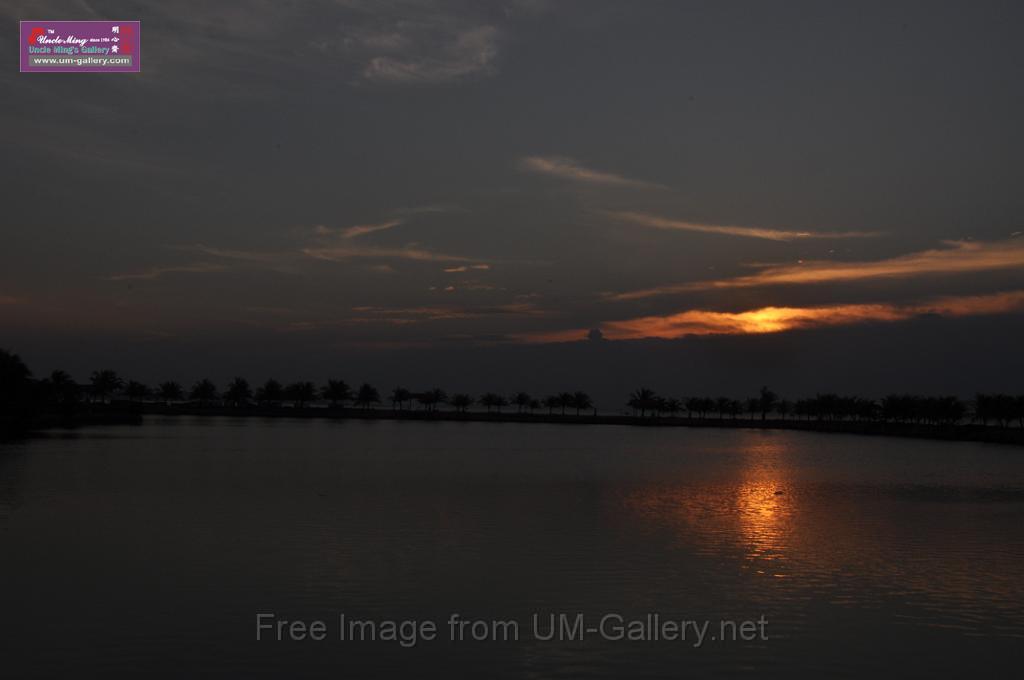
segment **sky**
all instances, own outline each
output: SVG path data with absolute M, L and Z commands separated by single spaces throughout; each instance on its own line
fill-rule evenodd
M 753 392 L 764 382 L 793 397 L 816 391 L 1019 391 L 1024 337 L 1024 80 L 1023 6 L 1013 2 L 694 2 L 358 0 L 7 1 L 0 12 L 13 29 L 0 33 L 0 53 L 16 59 L 16 20 L 137 19 L 142 21 L 142 69 L 140 74 L 25 74 L 0 69 L 3 206 L 0 257 L 0 345 L 21 353 L 38 375 L 63 367 L 81 379 L 107 365 L 145 381 L 278 377 L 500 391 L 586 389 L 614 409 L 619 395 L 643 383 L 676 395 Z

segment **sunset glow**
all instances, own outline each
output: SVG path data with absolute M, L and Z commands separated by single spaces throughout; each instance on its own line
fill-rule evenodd
M 869 322 L 894 322 L 924 315 L 936 315 L 953 317 L 1013 312 L 1024 309 L 1024 290 L 989 295 L 948 297 L 917 304 L 853 304 L 805 307 L 766 307 L 739 312 L 724 312 L 705 310 L 690 310 L 663 316 L 648 316 L 602 323 L 601 328 L 604 337 L 611 340 L 628 340 L 646 338 L 671 339 L 696 335 L 737 335 L 773 333 L 798 329 L 845 325 Z M 587 328 L 524 337 L 531 342 L 563 342 L 585 338 Z

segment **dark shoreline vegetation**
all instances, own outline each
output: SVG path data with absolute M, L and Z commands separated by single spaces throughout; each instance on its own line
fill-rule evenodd
M 968 402 L 954 396 L 929 397 L 896 393 L 877 400 L 826 393 L 795 401 L 783 399 L 766 387 L 748 399 L 694 397 L 683 399 L 664 397 L 647 388 L 636 389 L 624 403 L 628 411 L 620 414 L 599 413 L 591 397 L 583 392 L 564 392 L 537 399 L 522 391 L 509 396 L 495 392 L 479 395 L 449 394 L 438 388 L 418 392 L 398 387 L 385 396 L 367 382 L 355 389 L 340 379 L 327 380 L 321 388 L 309 381 L 284 385 L 271 378 L 256 390 L 243 378 L 235 378 L 222 391 L 209 379 L 198 380 L 188 391 L 175 381 L 162 382 L 155 388 L 133 380 L 125 381 L 112 369 L 94 371 L 88 384 L 78 384 L 64 370 L 38 380 L 17 355 L 0 349 L 0 436 L 16 437 L 51 428 L 103 424 L 138 424 L 146 414 L 203 416 L 380 419 L 698 427 L 780 429 L 973 441 L 1024 445 L 1024 395 L 978 394 Z

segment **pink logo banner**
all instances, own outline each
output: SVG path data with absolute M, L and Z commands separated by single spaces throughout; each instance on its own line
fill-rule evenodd
M 20 72 L 141 72 L 141 21 L 20 21 Z

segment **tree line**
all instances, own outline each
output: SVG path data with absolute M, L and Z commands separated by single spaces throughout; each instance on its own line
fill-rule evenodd
M 890 394 L 879 400 L 831 393 L 820 393 L 813 397 L 792 401 L 782 398 L 767 387 L 762 387 L 757 395 L 741 400 L 725 397 L 694 397 L 682 399 L 657 395 L 653 390 L 641 388 L 631 394 L 627 404 L 635 414 L 644 417 L 675 416 L 685 413 L 687 418 L 701 420 L 720 419 L 737 419 L 745 415 L 752 419 L 766 420 L 771 415 L 782 420 L 792 419 L 809 421 L 848 422 L 885 422 L 905 424 L 958 425 L 967 421 L 984 425 L 991 423 L 1003 427 L 1015 425 L 1024 429 L 1024 395 L 978 393 L 972 401 L 965 401 L 955 396 L 926 396 L 910 394 Z
M 94 370 L 87 384 L 81 385 L 60 369 L 43 378 L 33 380 L 31 371 L 17 355 L 0 349 L 0 401 L 8 410 L 32 404 L 69 410 L 82 402 L 107 403 L 117 400 L 133 405 L 142 403 L 189 404 L 201 408 L 213 406 L 236 408 L 293 406 L 301 409 L 317 401 L 336 407 L 371 409 L 387 403 L 396 413 L 418 408 L 431 413 L 446 405 L 456 412 L 465 413 L 475 406 L 491 414 L 514 408 L 517 414 L 545 413 L 567 415 L 597 414 L 595 402 L 585 391 L 567 391 L 536 398 L 522 391 L 510 395 L 490 391 L 476 396 L 465 393 L 450 394 L 439 388 L 417 391 L 398 386 L 384 396 L 369 382 L 352 387 L 342 379 L 328 379 L 321 386 L 307 380 L 285 384 L 271 378 L 254 388 L 244 377 L 236 377 L 221 388 L 209 379 L 200 379 L 187 388 L 177 381 L 166 381 L 153 386 L 134 380 L 125 380 L 113 369 Z M 879 400 L 828 393 L 792 401 L 783 398 L 765 386 L 755 395 L 745 399 L 725 397 L 664 397 L 647 388 L 639 388 L 629 395 L 626 405 L 638 418 L 681 417 L 702 421 L 746 418 L 840 422 L 882 422 L 947 426 L 969 422 L 985 425 L 1024 427 L 1024 395 L 978 394 L 969 403 L 955 396 L 925 396 L 893 393 Z

